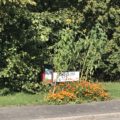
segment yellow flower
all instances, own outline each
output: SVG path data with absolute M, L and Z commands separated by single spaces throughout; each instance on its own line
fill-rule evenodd
M 73 21 L 70 19 L 66 19 L 65 23 L 66 21 L 66 24 L 69 24 Z

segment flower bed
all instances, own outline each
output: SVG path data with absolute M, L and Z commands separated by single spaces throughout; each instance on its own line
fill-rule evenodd
M 108 100 L 110 97 L 107 92 L 108 91 L 104 90 L 102 86 L 100 85 L 102 84 L 96 83 L 85 81 L 81 81 L 79 82 L 74 82 L 60 83 L 55 86 L 52 87 L 49 92 L 47 97 L 47 101 L 51 104 L 51 103 L 54 104 L 61 104 L 72 103 L 70 102 L 75 103 L 80 103 L 84 101 L 91 101 Z

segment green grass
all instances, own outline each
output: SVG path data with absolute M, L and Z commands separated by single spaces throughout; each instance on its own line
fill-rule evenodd
M 113 99 L 120 99 L 120 82 L 105 82 L 103 83 L 102 83 L 105 89 L 108 90 L 108 91 L 110 95 Z
M 41 104 L 45 104 L 44 95 L 42 94 L 36 94 L 30 95 L 32 94 L 19 93 L 14 94 L 5 96 L 0 96 L 0 106 L 17 105 L 15 106 L 26 105 L 34 105 Z

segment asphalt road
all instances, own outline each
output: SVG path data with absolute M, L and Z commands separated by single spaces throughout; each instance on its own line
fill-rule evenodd
M 0 107 L 0 120 L 120 120 L 120 100 L 112 100 L 114 101 L 100 102 L 96 102 L 83 104 L 77 105 L 48 105 L 30 106 L 26 106 L 8 107 Z

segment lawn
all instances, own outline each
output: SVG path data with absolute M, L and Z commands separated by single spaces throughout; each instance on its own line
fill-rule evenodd
M 104 82 L 106 83 L 102 83 L 105 89 L 108 90 L 109 93 L 113 99 L 120 99 L 120 82 Z
M 14 94 L 5 96 L 0 96 L 0 106 L 15 105 L 17 106 L 22 105 L 34 105 L 41 104 L 45 104 L 44 96 L 41 92 L 41 94 L 32 94 L 34 95 L 23 93 L 18 93 Z
M 0 106 L 4 106 L 13 105 L 17 106 L 24 105 L 36 105 L 40 104 L 39 105 L 43 104 L 47 104 L 47 101 L 46 103 L 44 97 L 45 95 L 41 93 L 37 94 L 32 94 L 34 95 L 30 94 L 22 93 L 17 93 L 15 94 L 4 96 L 0 96 Z M 106 82 L 102 83 L 104 88 L 107 90 L 108 90 L 109 94 L 111 95 L 112 99 L 120 99 L 120 83 L 119 83 Z

